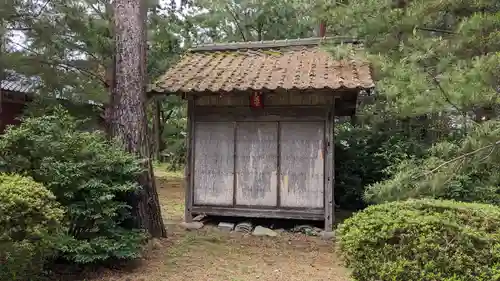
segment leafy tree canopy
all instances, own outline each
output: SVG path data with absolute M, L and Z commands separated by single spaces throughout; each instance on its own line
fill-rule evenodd
M 443 197 L 469 201 L 480 201 L 498 204 L 499 181 L 495 174 L 499 155 L 496 148 L 500 124 L 496 113 L 500 96 L 500 2 L 492 0 L 475 1 L 469 0 L 409 1 L 353 0 L 346 4 L 339 3 L 331 10 L 328 18 L 333 31 L 339 35 L 353 35 L 365 40 L 364 51 L 342 48 L 336 48 L 338 56 L 349 56 L 368 60 L 372 63 L 379 96 L 375 102 L 368 106 L 365 114 L 387 120 L 393 116 L 401 118 L 424 116 L 433 120 L 447 118 L 447 127 L 464 131 L 461 135 L 448 134 L 443 137 L 433 139 L 434 145 L 422 159 L 409 156 L 409 160 L 395 163 L 388 170 L 394 175 L 388 180 L 372 185 L 365 194 L 368 200 L 378 202 L 425 196 Z
M 339 4 L 330 11 L 329 21 L 332 31 L 339 35 L 350 35 L 359 37 L 365 40 L 364 48 L 367 52 L 366 56 L 373 64 L 374 74 L 377 81 L 377 90 L 385 100 L 385 108 L 402 116 L 414 116 L 430 112 L 451 111 L 468 112 L 479 106 L 493 106 L 499 102 L 500 72 L 500 2 L 493 0 L 474 1 L 470 0 L 409 1 L 363 0 L 354 0 L 346 4 Z

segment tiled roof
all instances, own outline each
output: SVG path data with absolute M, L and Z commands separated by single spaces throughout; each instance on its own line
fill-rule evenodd
M 41 84 L 41 78 L 37 76 L 27 77 L 23 75 L 18 74 L 14 72 L 10 71 L 7 76 L 4 80 L 0 80 L 0 89 L 4 91 L 8 91 L 12 92 L 16 94 L 38 94 L 37 91 L 38 88 Z M 87 100 L 83 103 L 99 106 L 103 106 L 103 104 L 95 101 Z M 60 100 L 68 100 L 68 98 L 56 94 L 56 98 Z
M 21 93 L 26 94 L 34 93 L 37 87 L 37 86 L 36 82 L 31 80 L 18 77 L 12 78 L 14 77 L 9 77 L 9 78 L 2 80 L 0 80 L 0 86 L 1 90 L 2 90 Z
M 374 84 L 370 72 L 370 66 L 366 63 L 355 61 L 337 61 L 326 51 L 320 45 L 321 41 L 326 39 L 312 38 L 311 39 L 270 41 L 203 46 L 191 50 L 150 88 L 152 92 L 181 94 L 181 93 L 246 91 L 251 90 L 274 90 L 278 89 L 289 90 L 320 89 L 361 89 L 372 88 Z

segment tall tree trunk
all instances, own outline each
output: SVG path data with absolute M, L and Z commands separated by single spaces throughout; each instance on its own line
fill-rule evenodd
M 149 150 L 146 113 L 146 26 L 146 3 L 141 0 L 115 0 L 114 5 L 115 60 L 115 74 L 108 115 L 111 136 L 122 142 L 126 150 L 136 154 L 144 159 L 143 163 L 145 170 L 139 180 L 142 189 L 134 197 L 131 201 L 137 226 L 148 231 L 154 237 L 166 237 L 166 231 L 162 218 L 158 195 L 155 184 Z
M 161 126 L 162 126 L 161 121 L 161 103 L 158 99 L 154 99 L 152 102 L 153 110 L 153 136 L 154 134 L 153 143 L 153 147 L 154 149 L 153 154 L 156 160 L 160 161 L 161 155 L 161 131 L 162 133 Z

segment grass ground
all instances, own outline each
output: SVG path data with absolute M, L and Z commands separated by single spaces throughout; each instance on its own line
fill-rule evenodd
M 284 233 L 277 237 L 257 237 L 235 233 L 224 233 L 212 227 L 206 227 L 202 230 L 189 232 L 180 228 L 179 224 L 182 220 L 184 208 L 184 193 L 182 185 L 182 174 L 156 171 L 158 188 L 163 214 L 169 234 L 169 238 L 152 241 L 144 258 L 131 265 L 114 269 L 103 269 L 87 274 L 82 274 L 79 280 L 92 281 L 182 281 L 186 280 L 201 281 L 248 281 L 252 280 L 275 281 L 318 281 L 322 280 L 343 281 L 348 280 L 345 269 L 341 266 L 333 250 L 333 243 L 313 237 Z

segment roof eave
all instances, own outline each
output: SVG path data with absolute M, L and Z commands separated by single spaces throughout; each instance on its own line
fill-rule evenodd
M 233 43 L 224 43 L 208 44 L 196 46 L 187 50 L 190 52 L 213 51 L 225 51 L 245 49 L 257 49 L 280 48 L 296 46 L 314 46 L 322 44 L 332 43 L 337 44 L 362 44 L 363 40 L 355 38 L 349 37 L 312 37 L 314 38 L 296 39 L 277 40 L 267 41 L 237 42 Z
M 341 86 L 337 88 L 328 88 L 330 87 L 318 88 L 311 87 L 305 88 L 300 88 L 296 87 L 287 89 L 283 88 L 270 89 L 266 88 L 254 89 L 242 89 L 244 90 L 236 89 L 227 91 L 223 90 L 214 91 L 210 90 L 199 91 L 193 90 L 188 91 L 184 91 L 181 89 L 173 91 L 166 89 L 157 88 L 146 92 L 149 97 L 153 96 L 162 95 L 173 95 L 180 96 L 184 98 L 188 96 L 215 95 L 228 95 L 242 93 L 249 93 L 255 91 L 260 91 L 266 93 L 277 91 L 282 92 L 282 91 L 293 92 L 325 91 L 336 92 L 359 91 L 366 90 L 371 91 L 374 87 L 374 85 L 364 87 L 364 86 L 349 87 L 345 86 Z

